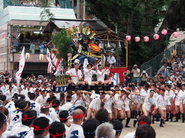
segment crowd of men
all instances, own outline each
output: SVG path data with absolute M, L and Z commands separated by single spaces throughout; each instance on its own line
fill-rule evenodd
M 10 76 L 8 72 L 1 73 L 0 100 L 0 136 L 3 138 L 9 137 L 30 138 L 36 137 L 37 138 L 61 138 L 65 137 L 70 138 L 106 138 L 120 137 L 123 127 L 123 120 L 126 120 L 124 127 L 129 129 L 130 125 L 130 119 L 134 119 L 134 125 L 138 124 L 137 130 L 124 136 L 126 138 L 145 138 L 155 138 L 155 130 L 150 125 L 150 124 L 160 120 L 160 127 L 164 127 L 165 122 L 169 121 L 173 122 L 174 110 L 175 109 L 175 122 L 178 122 L 180 118 L 184 123 L 185 90 L 184 75 L 184 57 L 182 56 L 179 61 L 178 57 L 172 55 L 171 59 L 168 59 L 157 73 L 159 74 L 152 79 L 150 79 L 145 70 L 141 74 L 136 64 L 129 73 L 129 70 L 125 76 L 125 83 L 114 85 L 111 78 L 105 81 L 105 74 L 109 74 L 112 66 L 111 64 L 109 68 L 103 68 L 100 64 L 98 67 L 89 65 L 82 72 L 79 68 L 79 64 L 75 63 L 73 68 L 69 69 L 66 73 L 70 76 L 68 91 L 55 94 L 54 90 L 57 82 L 43 77 L 36 78 L 33 74 L 25 79 L 22 79 L 19 86 L 14 82 L 11 82 Z M 92 74 L 96 74 L 97 80 L 93 80 Z M 163 70 L 171 72 L 164 75 L 161 72 L 165 74 Z M 158 80 L 155 82 L 155 77 Z

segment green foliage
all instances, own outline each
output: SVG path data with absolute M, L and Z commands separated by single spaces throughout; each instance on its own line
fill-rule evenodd
M 139 65 L 155 56 L 157 54 L 159 54 L 155 51 L 155 47 L 159 46 L 155 40 L 153 40 L 154 29 L 159 22 L 159 18 L 160 19 L 164 18 L 164 14 L 163 16 L 164 11 L 169 9 L 169 8 L 172 3 L 176 4 L 178 0 L 86 0 L 89 12 L 89 14 L 94 14 L 97 18 L 101 19 L 104 23 L 112 29 L 115 29 L 114 25 L 117 25 L 118 29 L 119 32 L 123 32 L 124 34 L 128 34 L 132 36 L 132 42 L 129 43 L 129 51 L 130 65 L 136 63 Z M 149 43 L 145 43 L 142 39 L 146 35 L 150 37 L 150 39 Z M 133 40 L 135 36 L 140 36 L 142 40 L 138 43 L 137 43 Z M 162 43 L 161 45 L 164 47 L 167 45 Z
M 68 53 L 72 53 L 72 47 L 71 49 L 70 45 L 73 39 L 73 36 L 68 36 L 66 32 L 66 30 L 64 27 L 60 29 L 62 30 L 61 31 L 56 33 L 53 37 L 52 41 L 55 47 L 59 52 L 57 53 L 55 53 L 57 58 L 62 57 L 64 60 L 66 64 L 67 61 L 67 55 Z
M 46 21 L 50 21 L 53 17 L 54 19 L 54 14 L 49 11 L 51 10 L 47 8 L 43 8 L 43 9 L 40 14 L 41 20 L 41 22 Z
M 42 9 L 43 9 L 40 14 L 41 22 L 42 23 L 44 21 L 50 21 L 53 17 L 54 19 L 54 14 L 52 13 L 51 12 L 49 8 L 50 4 L 49 6 L 49 0 L 40 0 L 40 4 Z

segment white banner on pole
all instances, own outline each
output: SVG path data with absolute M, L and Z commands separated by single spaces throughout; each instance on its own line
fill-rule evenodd
M 21 77 L 21 75 L 25 65 L 25 47 L 23 47 L 21 54 L 19 58 L 19 69 L 16 74 L 16 78 L 17 86 L 18 88 L 20 83 Z

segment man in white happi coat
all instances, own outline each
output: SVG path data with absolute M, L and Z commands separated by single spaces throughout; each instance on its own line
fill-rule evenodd
M 104 86 L 107 85 L 108 85 L 108 90 L 110 90 L 111 84 L 111 80 L 105 80 L 105 76 L 107 73 L 107 76 L 110 72 L 110 68 L 112 67 L 111 64 L 109 68 L 102 69 L 104 68 L 100 65 L 98 65 L 98 69 L 96 71 L 97 80 L 97 84 L 95 89 L 97 89 L 98 86 L 102 85 L 102 88 L 105 89 Z
M 81 89 L 84 87 L 85 83 L 84 81 L 80 81 L 82 78 L 82 73 L 80 69 L 79 70 L 79 65 L 80 64 L 76 63 L 74 64 L 74 68 L 68 70 L 66 73 L 67 74 L 71 77 L 71 80 L 68 80 L 69 87 L 68 85 L 69 89 L 72 89 L 72 84 L 80 86 L 80 90 Z

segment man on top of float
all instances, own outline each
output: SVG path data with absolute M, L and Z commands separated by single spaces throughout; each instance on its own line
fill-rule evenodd
M 79 70 L 79 65 L 80 64 L 76 63 L 74 64 L 74 68 L 72 68 L 65 73 L 71 77 L 71 80 L 68 80 L 68 82 L 69 86 L 68 86 L 71 91 L 72 88 L 72 84 L 80 86 L 80 90 L 84 87 L 85 83 L 84 81 L 80 81 L 82 78 L 82 73 L 80 69 Z

